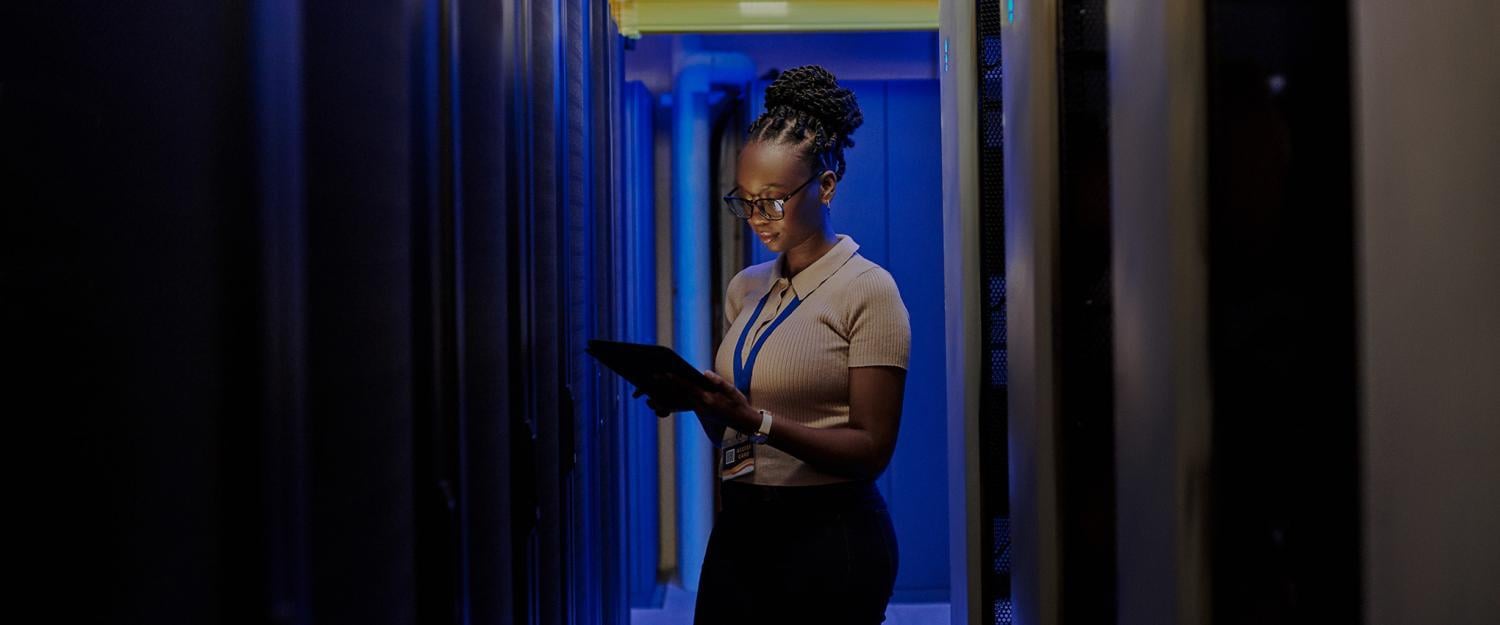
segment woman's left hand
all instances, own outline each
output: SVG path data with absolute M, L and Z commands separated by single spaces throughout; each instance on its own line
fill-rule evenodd
M 688 397 L 693 403 L 692 409 L 704 420 L 741 431 L 753 431 L 759 426 L 759 417 L 755 410 L 750 406 L 746 397 L 731 383 L 709 369 L 703 373 L 714 385 L 715 389 L 709 390 L 693 387 Z

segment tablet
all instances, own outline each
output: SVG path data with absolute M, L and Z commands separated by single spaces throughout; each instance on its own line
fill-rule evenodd
M 590 339 L 586 352 L 640 389 L 652 394 L 669 389 L 655 378 L 670 373 L 706 390 L 714 390 L 718 387 L 702 373 L 672 350 L 663 346 Z

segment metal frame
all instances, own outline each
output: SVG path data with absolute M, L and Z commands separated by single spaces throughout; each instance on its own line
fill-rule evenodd
M 463 559 L 463 621 L 474 623 L 511 623 L 525 597 L 515 595 L 518 557 L 513 538 L 517 509 L 526 509 L 516 498 L 515 477 L 517 459 L 514 426 L 518 416 L 512 408 L 515 375 L 524 368 L 513 343 L 512 322 L 517 310 L 511 273 L 515 211 L 510 197 L 516 182 L 510 167 L 520 154 L 511 139 L 517 131 L 510 122 L 515 103 L 507 98 L 514 87 L 515 58 L 513 24 L 494 37 L 493 24 L 511 24 L 510 7 L 482 0 L 457 0 L 451 20 L 457 34 L 455 116 L 456 162 L 471 175 L 457 177 L 455 230 L 460 241 L 455 273 L 460 297 L 455 310 L 458 317 L 459 407 L 463 430 L 461 453 L 464 548 Z M 484 172 L 507 172 L 503 175 L 488 175 Z
M 1116 416 L 1119 621 L 1122 625 L 1208 622 L 1210 614 L 1207 552 L 1210 419 L 1206 302 L 1206 141 L 1202 3 L 1189 0 L 1111 0 L 1108 13 L 1112 143 L 1111 164 L 1116 360 Z
M 622 166 L 625 170 L 619 188 L 627 192 L 622 214 L 624 240 L 618 255 L 625 279 L 620 293 L 622 301 L 617 310 L 625 311 L 622 335 L 628 342 L 655 343 L 657 335 L 657 300 L 654 181 L 654 98 L 642 83 L 626 83 L 623 97 Z M 630 503 L 626 519 L 630 549 L 628 558 L 631 607 L 655 606 L 664 590 L 657 577 L 660 547 L 659 530 L 660 525 L 658 476 L 659 464 L 657 418 L 643 402 L 625 400 L 628 383 L 620 379 L 619 408 L 627 420 L 622 448 L 630 451 L 625 458 L 620 483 L 625 490 L 622 496 Z
M 1005 221 L 1009 363 L 1009 406 L 1012 591 L 1015 622 L 1043 625 L 1059 622 L 1059 551 L 1056 461 L 1056 429 L 1054 315 L 1057 288 L 1058 190 L 1057 0 L 1019 0 L 1002 35 L 1006 74 L 1004 83 L 1006 208 Z
M 1493 581 L 1500 576 L 1500 493 L 1495 480 L 1500 474 L 1500 385 L 1493 383 L 1500 378 L 1500 247 L 1493 245 L 1500 225 L 1500 109 L 1499 37 L 1500 3 L 1439 0 L 1415 10 L 1393 3 L 1357 0 L 1352 5 L 1356 204 L 1361 418 L 1364 618 L 1373 625 L 1434 622 L 1475 625 L 1493 621 L 1500 607 Z
M 939 44 L 943 187 L 943 244 L 950 252 L 944 255 L 945 326 L 947 338 L 947 397 L 951 598 L 951 618 L 954 625 L 983 623 L 984 605 L 972 600 L 981 596 L 982 564 L 978 445 L 979 352 L 976 339 L 980 335 L 977 298 L 978 268 L 978 232 L 977 105 L 977 79 L 975 39 L 975 10 L 972 0 L 942 0 L 940 7 Z

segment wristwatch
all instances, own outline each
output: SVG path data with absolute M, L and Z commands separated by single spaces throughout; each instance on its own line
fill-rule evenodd
M 762 417 L 760 426 L 751 439 L 754 444 L 764 444 L 768 438 L 771 429 L 772 417 L 771 413 L 766 410 L 762 409 L 758 411 Z

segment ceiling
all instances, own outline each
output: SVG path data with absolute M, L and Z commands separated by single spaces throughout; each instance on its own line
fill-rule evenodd
M 632 37 L 653 33 L 804 32 L 918 30 L 937 30 L 939 0 L 610 0 L 612 11 L 622 34 Z

